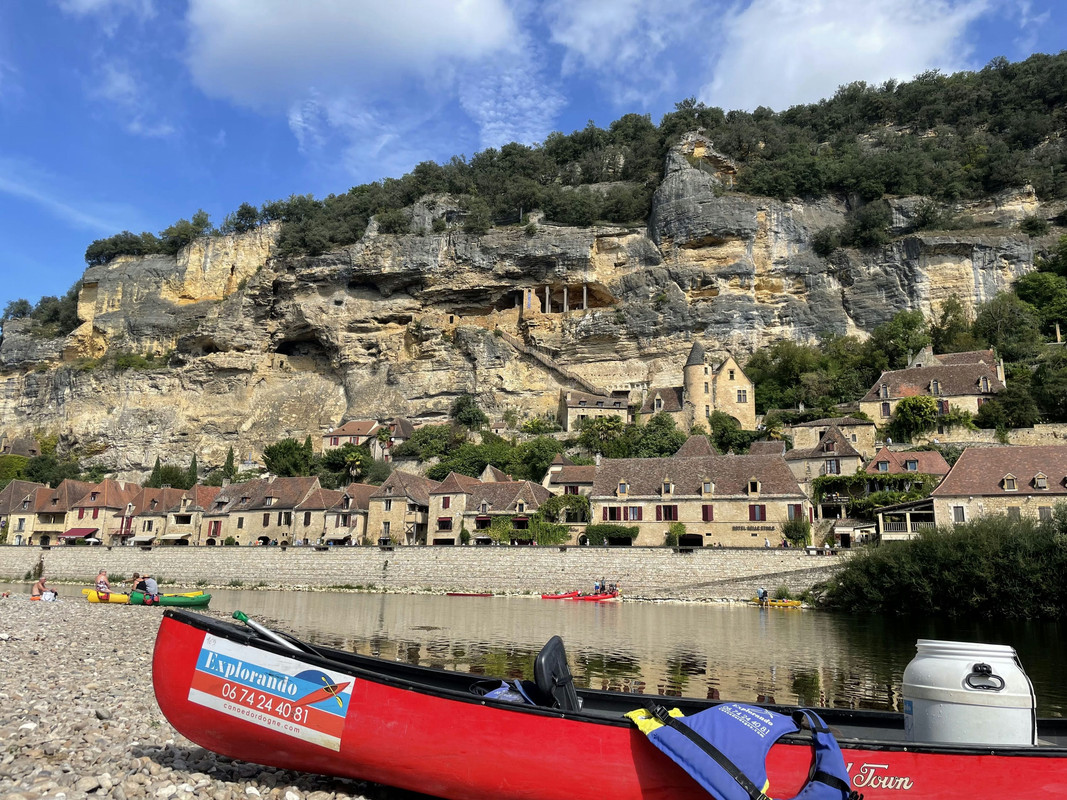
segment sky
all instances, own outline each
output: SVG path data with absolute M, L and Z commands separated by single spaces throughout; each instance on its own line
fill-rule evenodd
M 0 311 L 13 299 L 62 295 L 82 276 L 87 245 L 125 230 L 156 233 L 203 208 L 217 225 L 237 207 L 309 193 L 319 198 L 387 177 L 400 177 L 422 161 L 444 162 L 514 141 L 534 145 L 552 131 L 572 132 L 592 121 L 603 128 L 626 113 L 650 114 L 655 122 L 687 96 L 724 109 L 785 108 L 831 96 L 838 86 L 856 81 L 906 80 L 923 71 L 979 69 L 998 55 L 1013 61 L 1067 49 L 1067 3 L 1062 0 L 390 0 L 3 0 L 0 17 Z

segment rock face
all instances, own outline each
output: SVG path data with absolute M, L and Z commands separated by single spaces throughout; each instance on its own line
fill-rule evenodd
M 978 232 L 910 235 L 873 251 L 839 250 L 824 260 L 811 251 L 813 233 L 844 221 L 845 204 L 831 200 L 783 202 L 733 193 L 717 161 L 710 170 L 693 148 L 671 151 L 647 229 L 620 227 L 573 228 L 551 225 L 499 228 L 477 237 L 453 229 L 437 234 L 384 235 L 372 224 L 360 243 L 317 257 L 281 259 L 273 252 L 277 229 L 199 240 L 174 257 L 121 258 L 85 271 L 78 309 L 82 325 L 63 340 L 35 339 L 20 323 L 9 323 L 0 342 L 0 429 L 12 435 L 55 432 L 84 457 L 131 478 L 142 477 L 158 457 L 184 464 L 194 452 L 202 466 L 221 465 L 231 445 L 242 458 L 285 436 L 317 438 L 344 418 L 404 415 L 427 420 L 444 417 L 457 394 L 472 391 L 490 414 L 513 408 L 526 416 L 554 411 L 560 387 L 630 391 L 635 402 L 648 387 L 678 385 L 691 339 L 699 339 L 711 353 L 731 351 L 742 363 L 754 349 L 783 338 L 809 342 L 825 332 L 863 335 L 902 309 L 919 309 L 928 315 L 952 295 L 970 307 L 991 297 L 1033 266 L 1034 244 L 1009 224 L 1041 208 L 1027 191 L 985 203 L 973 215 L 998 225 Z M 169 357 L 167 368 L 114 370 L 103 357 L 120 353 Z M 894 201 L 894 216 L 906 221 L 917 205 L 914 198 Z M 433 213 L 421 205 L 415 209 L 419 229 L 429 231 Z

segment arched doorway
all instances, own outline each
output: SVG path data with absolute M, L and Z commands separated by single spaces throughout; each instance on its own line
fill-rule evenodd
M 50 535 L 42 535 L 40 542 L 40 546 L 50 546 Z
M 268 546 L 271 540 L 269 536 L 263 536 L 258 537 L 257 541 L 259 545 L 264 546 Z
M 217 545 L 217 541 L 213 538 L 208 538 L 205 543 L 206 546 L 215 546 Z

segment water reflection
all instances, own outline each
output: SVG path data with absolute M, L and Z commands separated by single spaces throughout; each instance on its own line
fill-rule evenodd
M 654 603 L 589 604 L 528 598 L 500 598 L 214 590 L 212 608 L 226 612 L 238 608 L 311 641 L 378 657 L 483 675 L 532 678 L 533 658 L 554 633 L 563 636 L 578 686 L 668 696 L 688 696 L 807 705 L 900 710 L 900 685 L 904 668 L 914 656 L 916 638 L 941 638 L 1014 645 L 1037 693 L 1040 715 L 1061 716 L 1067 700 L 1067 691 L 1054 672 L 1066 653 L 1055 623 L 1006 623 L 994 621 L 904 620 L 733 605 Z

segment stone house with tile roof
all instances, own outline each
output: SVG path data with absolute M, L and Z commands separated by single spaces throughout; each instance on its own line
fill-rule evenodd
M 589 465 L 575 465 L 572 461 L 562 454 L 557 454 L 550 465 L 542 481 L 542 485 L 554 494 L 577 494 L 588 496 L 591 492 L 595 476 L 595 466 Z
M 680 543 L 689 546 L 720 544 L 725 546 L 760 547 L 781 541 L 780 524 L 794 518 L 812 519 L 811 505 L 783 457 L 779 455 L 722 455 L 676 456 L 665 458 L 637 459 L 603 459 L 596 469 L 596 476 L 591 496 L 591 524 L 612 523 L 638 527 L 639 533 L 633 545 L 663 545 L 670 524 L 676 521 L 686 524 L 686 534 Z
M 359 446 L 364 446 L 368 448 L 373 458 L 377 460 L 383 460 L 388 449 L 378 437 L 381 432 L 390 429 L 375 420 L 350 420 L 336 428 L 332 428 L 322 435 L 322 452 L 338 448 L 350 443 Z M 393 434 L 390 430 L 390 441 Z
M 937 525 L 950 525 L 968 521 L 984 515 L 994 514 L 1041 519 L 1051 519 L 1053 509 L 1058 503 L 1067 502 L 1067 445 L 1019 446 L 971 447 L 966 449 L 943 480 L 931 493 L 934 520 Z
M 717 366 L 712 366 L 703 346 L 695 341 L 683 369 L 683 385 L 679 387 L 653 388 L 648 390 L 640 410 L 640 416 L 646 417 L 662 412 L 670 414 L 681 430 L 690 431 L 695 423 L 705 424 L 712 412 L 719 411 L 734 417 L 744 430 L 756 430 L 754 385 L 730 354 Z
M 15 479 L 11 481 L 0 492 L 0 525 L 6 534 L 6 544 L 19 545 L 29 541 L 35 519 L 36 493 L 40 490 L 50 490 L 45 484 Z
M 313 491 L 321 488 L 317 477 L 277 477 L 271 476 L 224 487 L 213 500 L 211 508 L 203 514 L 203 519 L 208 528 L 206 539 L 214 539 L 216 543 L 222 543 L 231 536 L 238 545 L 270 544 L 276 542 L 280 544 L 292 542 L 296 526 L 297 508 Z
M 164 540 L 175 542 L 184 542 L 194 545 L 207 545 L 211 546 L 220 544 L 219 539 L 210 537 L 210 527 L 203 524 L 205 514 L 223 488 L 196 484 L 188 490 L 183 490 L 175 503 L 168 505 L 166 513 Z
M 863 468 L 863 457 L 850 440 L 836 425 L 831 425 L 823 433 L 814 447 L 803 449 L 794 448 L 785 453 L 784 457 L 794 475 L 802 485 L 810 498 L 812 490 L 812 481 L 817 477 L 824 475 L 851 475 Z
M 344 495 L 343 490 L 329 490 L 316 485 L 295 507 L 290 538 L 281 541 L 285 544 L 295 544 L 298 540 L 302 544 L 309 544 L 314 541 L 326 541 L 333 509 L 342 502 Z
M 831 426 L 835 426 L 861 455 L 865 459 L 872 458 L 876 449 L 876 424 L 870 420 L 847 416 L 846 417 L 824 418 L 786 426 L 783 431 L 784 435 L 789 437 L 795 449 L 810 449 L 816 447 L 822 436 Z
M 116 532 L 109 539 L 110 544 L 127 544 L 141 546 L 149 546 L 155 543 L 164 543 L 163 537 L 167 534 L 168 509 L 178 504 L 184 493 L 182 489 L 168 487 L 166 488 L 143 488 L 135 496 L 122 516 Z M 166 543 L 176 543 L 180 539 L 172 539 Z
M 624 424 L 630 421 L 628 392 L 609 395 L 601 395 L 573 390 L 561 389 L 558 413 L 558 418 L 563 431 L 578 431 L 585 420 L 607 417 L 616 417 Z
M 373 484 L 351 483 L 339 492 L 339 498 L 326 512 L 324 520 L 324 534 L 321 538 L 321 543 L 346 545 L 367 543 L 369 498 L 380 488 Z M 298 539 L 299 544 L 315 544 L 315 540 L 306 541 Z
M 950 466 L 941 454 L 937 450 L 925 451 L 894 451 L 886 447 L 882 447 L 866 466 L 864 471 L 870 474 L 897 474 L 909 472 L 922 473 L 942 477 L 948 474 Z
M 484 482 L 451 472 L 430 494 L 430 531 L 427 542 L 434 545 L 454 545 L 462 543 L 462 530 L 467 531 L 473 544 L 491 544 L 488 532 L 495 518 L 510 517 L 512 521 L 512 543 L 531 543 L 532 537 L 523 533 L 529 526 L 529 519 L 553 493 L 533 481 Z
M 367 537 L 373 541 L 408 545 L 425 544 L 427 540 L 430 499 L 430 492 L 437 488 L 438 482 L 425 477 L 395 469 L 368 500 Z
M 976 415 L 981 406 L 1005 388 L 1006 381 L 1002 361 L 995 359 L 992 350 L 934 356 L 924 359 L 912 360 L 913 366 L 900 370 L 884 372 L 860 401 L 860 410 L 873 420 L 889 421 L 895 412 L 897 404 L 906 397 L 921 396 L 933 397 L 937 403 L 939 414 L 947 414 L 953 407 Z
M 74 518 L 71 512 L 76 502 L 82 498 L 94 487 L 93 483 L 65 478 L 55 489 L 46 488 L 35 491 L 35 517 L 28 543 L 34 545 L 53 545 L 62 543 L 62 534 L 73 527 Z
M 125 518 L 128 513 L 128 506 L 142 490 L 138 484 L 107 479 L 95 485 L 73 504 L 70 517 L 71 527 L 62 535 L 67 539 L 91 537 L 110 544 L 120 535 Z

